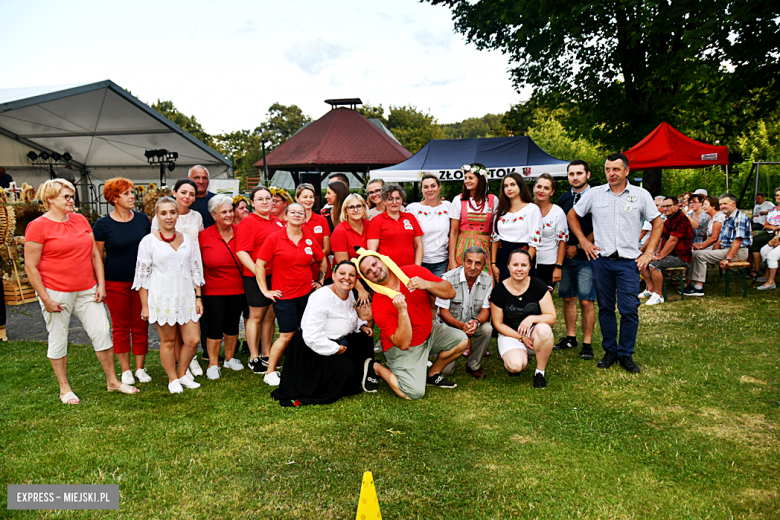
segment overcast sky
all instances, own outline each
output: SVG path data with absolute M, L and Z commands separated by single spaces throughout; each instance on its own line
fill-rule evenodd
M 409 0 L 311 0 L 137 1 L 133 2 L 91 1 L 34 1 L 0 0 L 3 42 L 0 57 L 0 88 L 87 83 L 109 79 L 150 104 L 158 99 L 171 100 L 183 113 L 196 116 L 209 134 L 254 127 L 264 120 L 271 103 L 296 104 L 315 120 L 329 110 L 324 99 L 358 97 L 368 104 L 414 105 L 433 114 L 443 124 L 491 113 L 502 113 L 526 96 L 513 90 L 506 57 L 496 52 L 478 51 L 454 32 L 449 9 Z

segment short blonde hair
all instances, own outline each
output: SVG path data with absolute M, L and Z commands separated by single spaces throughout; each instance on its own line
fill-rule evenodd
M 340 222 L 348 221 L 348 214 L 347 207 L 352 203 L 357 202 L 361 204 L 364 208 L 360 219 L 366 219 L 368 206 L 366 202 L 361 195 L 356 193 L 352 193 L 345 198 L 342 204 L 340 218 Z
M 49 210 L 49 200 L 58 197 L 62 189 L 66 188 L 70 190 L 75 194 L 76 190 L 72 183 L 64 179 L 56 178 L 58 179 L 51 179 L 44 182 L 38 187 L 38 197 L 47 211 Z

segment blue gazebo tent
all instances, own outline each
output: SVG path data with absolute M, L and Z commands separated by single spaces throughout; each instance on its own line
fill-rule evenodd
M 529 136 L 505 137 L 431 140 L 421 150 L 405 161 L 392 166 L 371 171 L 371 179 L 380 178 L 388 182 L 417 182 L 425 173 L 435 173 L 441 181 L 463 181 L 462 165 L 477 162 L 482 163 L 488 168 L 491 181 L 501 179 L 511 172 L 515 172 L 526 178 L 535 178 L 545 172 L 557 177 L 567 177 L 566 169 L 569 162 L 555 158 L 543 150 Z

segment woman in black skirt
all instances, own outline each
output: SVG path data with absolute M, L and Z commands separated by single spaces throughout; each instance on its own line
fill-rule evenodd
M 344 396 L 355 395 L 364 391 L 376 392 L 376 386 L 364 382 L 367 363 L 373 359 L 373 324 L 370 305 L 366 304 L 355 308 L 355 298 L 353 291 L 357 278 L 356 267 L 346 260 L 338 264 L 333 275 L 334 283 L 318 290 L 310 296 L 301 323 L 301 329 L 296 333 L 286 351 L 285 363 L 279 387 L 272 392 L 272 397 L 280 401 L 280 406 L 296 406 L 310 404 L 326 404 L 334 402 Z

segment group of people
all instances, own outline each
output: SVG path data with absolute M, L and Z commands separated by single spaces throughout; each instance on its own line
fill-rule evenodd
M 764 193 L 758 193 L 752 219 L 737 208 L 737 198 L 728 192 L 720 197 L 710 197 L 705 189 L 701 189 L 679 196 L 656 196 L 655 203 L 662 213 L 663 229 L 660 244 L 652 252 L 653 260 L 641 273 L 647 284 L 647 289 L 640 294 L 639 298 L 647 298 L 646 305 L 655 305 L 664 302 L 662 291 L 664 271 L 675 268 L 685 270 L 687 283 L 683 290 L 684 294 L 690 296 L 704 296 L 703 284 L 706 280 L 707 266 L 716 264 L 725 269 L 731 261 L 748 261 L 752 269 L 748 275 L 762 283 L 756 290 L 772 290 L 776 288 L 776 276 L 780 254 L 780 187 L 774 193 L 776 205 L 766 202 Z M 648 251 L 648 243 L 641 246 L 642 251 Z
M 638 323 L 639 272 L 644 273 L 650 291 L 656 272 L 673 263 L 668 256 L 687 261 L 677 251 L 693 234 L 678 229 L 707 226 L 694 205 L 691 217 L 674 214 L 675 197 L 664 199 L 665 225 L 649 192 L 628 183 L 629 161 L 620 153 L 606 158 L 607 185 L 591 188 L 589 165 L 575 160 L 568 167 L 568 189 L 554 205 L 555 180 L 547 173 L 538 177 L 531 191 L 521 175 L 508 173 L 497 197 L 488 192 L 488 170 L 481 164 L 464 165 L 464 189 L 451 203 L 440 199 L 440 180 L 432 174 L 422 177 L 423 200 L 406 205 L 404 188 L 375 179 L 368 184 L 368 200 L 350 190 L 343 174 L 331 175 L 322 212 L 313 211 L 317 195 L 312 184 L 299 184 L 293 197 L 281 188 L 257 186 L 248 199 L 208 193 L 208 170 L 198 165 L 174 185 L 171 196 L 157 199 L 152 220 L 135 210 L 134 183 L 124 178 L 111 179 L 104 184 L 104 198 L 115 208 L 92 226 L 74 210 L 75 187 L 63 178 L 46 181 L 38 191 L 47 213 L 28 225 L 25 246 L 27 274 L 39 297 L 49 336 L 49 353 L 64 403 L 79 403 L 68 382 L 66 366 L 68 320 L 74 311 L 81 320 L 104 369 L 109 390 L 135 394 L 135 383 L 152 381 L 144 365 L 148 351 L 148 324 L 155 323 L 160 337 L 160 356 L 171 394 L 201 387 L 195 379 L 205 374 L 195 353 L 202 343 L 207 379 L 218 380 L 224 367 L 237 371 L 245 368 L 236 357 L 240 319 L 244 317 L 249 370 L 262 376 L 282 405 L 323 404 L 361 392 L 375 392 L 382 380 L 401 398 L 421 399 L 427 386 L 456 388 L 450 377 L 460 356 L 467 357 L 466 372 L 479 380 L 488 376 L 481 366 L 494 333 L 502 362 L 510 375 L 519 375 L 535 355 L 534 388 L 547 387 L 545 370 L 553 351 L 578 347 L 576 329 L 578 301 L 582 314 L 582 359 L 593 359 L 594 300 L 598 298 L 605 356 L 597 365 L 605 369 L 617 363 L 631 373 L 641 371 L 632 359 Z M 563 302 L 567 335 L 554 344 L 552 328 L 557 319 L 551 293 L 556 283 Z M 740 219 L 723 223 L 735 241 L 745 242 Z M 384 364 L 375 359 L 374 324 L 378 329 Z M 117 377 L 112 360 L 115 352 L 123 372 Z M 726 195 L 719 204 L 727 216 L 729 200 Z M 692 284 L 702 281 L 699 272 L 692 268 Z M 619 336 L 615 304 L 622 315 Z M 720 236 L 721 249 L 730 244 Z M 112 317 L 110 326 L 102 301 Z

